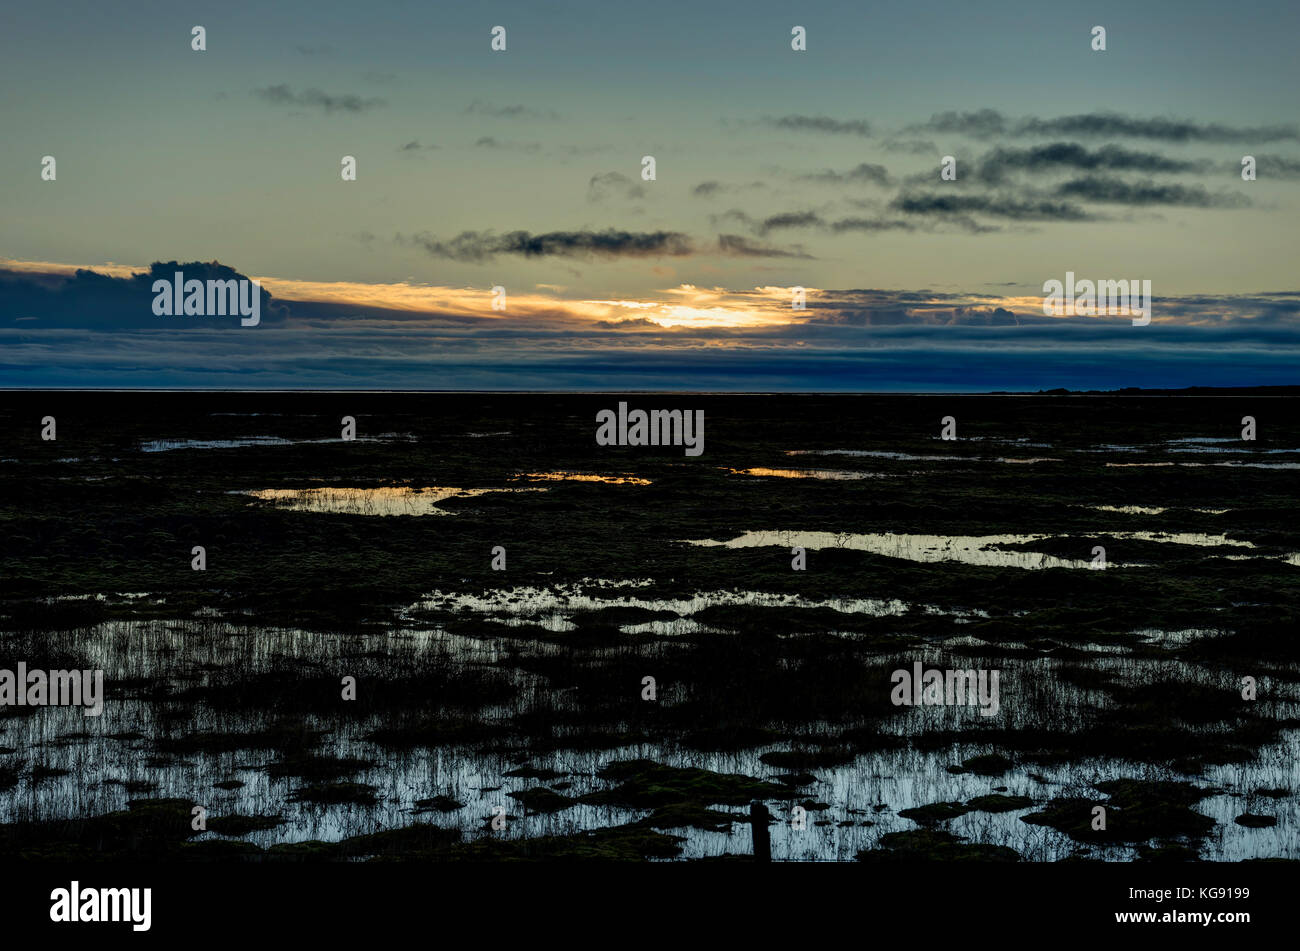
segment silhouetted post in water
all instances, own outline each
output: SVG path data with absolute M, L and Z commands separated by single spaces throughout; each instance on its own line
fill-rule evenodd
M 767 863 L 771 861 L 770 832 L 768 826 L 770 819 L 770 814 L 765 806 L 761 802 L 755 801 L 751 803 L 750 813 L 753 845 L 753 854 L 756 862 Z

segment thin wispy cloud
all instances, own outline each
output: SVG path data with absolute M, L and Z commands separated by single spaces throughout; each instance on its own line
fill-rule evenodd
M 1164 205 L 1203 208 L 1240 208 L 1249 206 L 1251 202 L 1246 196 L 1230 193 L 1211 193 L 1203 187 L 1174 184 L 1159 184 L 1151 182 L 1129 182 L 1107 176 L 1090 176 L 1065 182 L 1056 188 L 1055 193 L 1063 197 L 1081 199 L 1093 202 L 1135 206 Z
M 853 168 L 842 172 L 828 169 L 819 172 L 796 175 L 797 180 L 818 184 L 841 185 L 873 184 L 883 187 L 890 187 L 893 183 L 885 166 L 869 163 L 861 163 Z
M 812 255 L 808 254 L 799 248 L 785 249 L 757 242 L 743 236 L 731 234 L 719 234 L 718 239 L 718 249 L 721 254 L 729 256 L 748 257 L 812 259 Z
M 1172 143 L 1209 142 L 1219 143 L 1292 141 L 1300 139 L 1300 130 L 1293 124 L 1277 124 L 1265 126 L 1232 126 L 1217 122 L 1205 123 L 1188 119 L 1135 117 L 1113 112 L 1095 112 L 1051 118 L 1032 117 L 1012 118 L 995 109 L 983 109 L 971 112 L 950 111 L 934 114 L 928 121 L 907 127 L 905 131 L 956 134 L 975 138 L 1049 136 L 1120 137 L 1155 139 Z
M 491 136 L 483 136 L 475 140 L 474 148 L 508 151 L 535 152 L 539 151 L 541 147 L 540 143 L 532 142 L 525 142 L 503 141 Z
M 871 136 L 871 126 L 864 120 L 839 120 L 828 117 L 819 116 L 787 115 L 782 117 L 765 117 L 762 121 L 769 126 L 788 131 L 806 132 L 867 137 Z
M 316 109 L 320 109 L 327 114 L 340 113 L 360 113 L 383 107 L 387 103 L 381 98 L 368 98 L 353 94 L 329 94 L 315 88 L 311 88 L 295 93 L 289 84 L 279 84 L 253 90 L 253 96 L 273 105 Z
M 399 243 L 419 248 L 432 256 L 467 262 L 487 262 L 499 255 L 513 255 L 527 258 L 558 257 L 640 257 L 685 256 L 694 252 L 688 235 L 670 231 L 632 232 L 610 228 L 603 231 L 557 231 L 535 234 L 522 230 L 498 234 L 487 232 L 465 231 L 448 240 L 442 240 L 426 232 L 405 237 L 398 235 Z
M 945 216 L 979 214 L 1020 221 L 1088 221 L 1096 217 L 1075 203 L 1049 199 L 1026 199 L 1013 194 L 985 195 L 963 195 L 928 192 L 906 192 L 891 201 L 890 208 L 910 215 L 928 215 Z
M 617 171 L 593 175 L 588 182 L 587 201 L 594 203 L 600 203 L 612 197 L 627 200 L 639 200 L 645 198 L 645 187 L 639 182 Z
M 559 114 L 551 110 L 544 110 L 522 105 L 497 106 L 491 103 L 475 99 L 462 112 L 466 115 L 476 115 L 494 118 L 513 119 L 541 119 L 554 120 L 559 118 Z
M 1207 171 L 1214 166 L 1207 160 L 1193 160 L 1173 158 L 1152 152 L 1130 150 L 1114 144 L 1108 144 L 1092 150 L 1078 143 L 1056 142 L 1028 148 L 998 147 L 978 158 L 976 178 L 989 183 L 1001 182 L 1009 173 L 1022 172 L 1030 174 L 1061 171 L 1137 171 L 1149 173 L 1190 173 Z

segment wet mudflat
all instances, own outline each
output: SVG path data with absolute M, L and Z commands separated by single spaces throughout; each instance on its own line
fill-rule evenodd
M 750 853 L 749 803 L 767 805 L 776 860 L 1300 860 L 1300 511 L 1300 413 L 1288 397 L 655 397 L 664 407 L 705 410 L 704 453 L 594 445 L 595 414 L 616 398 L 537 396 L 7 394 L 0 402 L 6 444 L 0 452 L 0 668 L 103 669 L 106 696 L 101 717 L 73 707 L 0 707 L 0 848 L 7 856 L 154 855 L 176 859 L 708 859 Z M 920 663 L 927 669 L 999 671 L 997 712 L 970 705 L 895 705 L 893 673 Z M 42 416 L 58 417 L 58 440 L 39 439 Z M 1240 440 L 1242 415 L 1258 419 L 1258 439 Z M 357 440 L 340 440 L 342 416 L 356 418 Z M 952 415 L 958 439 L 940 440 L 940 418 Z M 192 547 L 205 548 L 205 571 L 192 570 Z M 193 829 L 193 807 L 206 809 L 206 830 Z

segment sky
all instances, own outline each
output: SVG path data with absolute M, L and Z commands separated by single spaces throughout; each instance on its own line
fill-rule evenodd
M 0 387 L 120 386 L 486 389 L 972 390 L 1299 383 L 1300 284 L 1296 279 L 1300 166 L 1296 47 L 1300 8 L 1292 2 L 816 3 L 302 3 L 271 4 L 57 3 L 6 10 L 0 61 Z M 270 293 L 263 321 L 251 328 L 229 318 L 157 316 L 151 279 L 215 261 Z M 1151 282 L 1151 323 L 1138 326 L 1126 315 L 1044 315 L 1044 284 L 1076 278 Z M 806 50 L 791 49 L 793 27 L 805 28 Z M 505 27 L 505 51 L 492 50 L 493 27 Z M 192 49 L 193 26 L 205 28 L 206 50 Z M 1255 180 L 1242 180 L 1242 157 L 1255 158 Z M 340 175 L 344 156 L 355 158 L 355 181 Z M 945 155 L 954 159 L 955 181 L 940 177 Z M 1105 50 L 1094 50 L 1094 26 L 1105 27 Z

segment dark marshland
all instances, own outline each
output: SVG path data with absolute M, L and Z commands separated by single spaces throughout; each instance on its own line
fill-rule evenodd
M 0 667 L 103 670 L 103 715 L 72 707 L 10 705 L 0 709 L 0 849 L 9 859 L 111 857 L 267 860 L 748 859 L 752 802 L 767 808 L 774 860 L 1300 860 L 1300 617 L 1300 410 L 1289 395 L 798 396 L 8 393 L 0 405 Z M 704 410 L 704 451 L 596 446 L 596 413 L 623 398 L 635 407 Z M 999 672 L 997 707 L 894 704 L 893 671 L 926 668 Z M 356 439 L 340 439 L 343 416 L 355 418 Z M 939 438 L 945 416 L 955 418 L 956 440 Z M 1242 440 L 1244 416 L 1256 419 L 1257 439 Z M 45 416 L 56 418 L 57 438 L 40 438 Z

